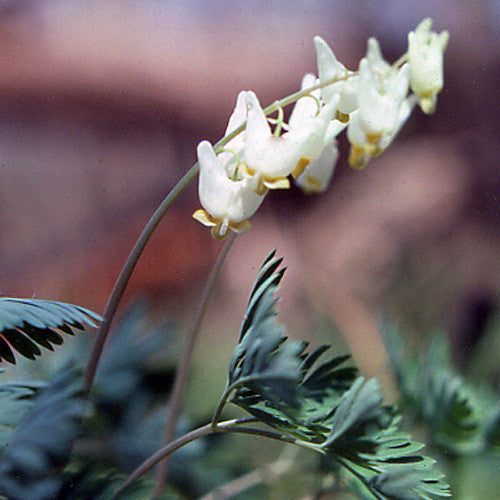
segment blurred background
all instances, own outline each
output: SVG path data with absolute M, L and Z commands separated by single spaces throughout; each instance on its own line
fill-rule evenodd
M 74 302 L 102 313 L 116 277 L 132 245 L 155 208 L 196 159 L 196 144 L 203 139 L 216 141 L 222 136 L 239 90 L 254 90 L 264 105 L 297 90 L 304 73 L 316 70 L 313 35 L 322 35 L 348 69 L 356 69 L 370 35 L 379 39 L 386 59 L 393 61 L 407 50 L 407 35 L 425 16 L 433 17 L 435 31 L 449 30 L 450 40 L 445 57 L 445 84 L 434 116 L 415 111 L 390 148 L 360 172 L 347 167 L 347 143 L 340 138 L 341 159 L 328 192 L 310 197 L 295 189 L 270 195 L 252 221 L 254 230 L 238 237 L 204 323 L 198 357 L 211 360 L 199 365 L 192 383 L 204 389 L 210 370 L 221 371 L 214 394 L 222 388 L 226 361 L 232 349 L 251 286 L 262 259 L 275 247 L 289 268 L 281 293 L 280 312 L 293 337 L 311 339 L 312 327 L 320 325 L 317 341 L 347 343 L 364 373 L 381 377 L 390 393 L 385 354 L 377 329 L 381 312 L 397 320 L 418 338 L 430 331 L 442 330 L 452 337 L 456 361 L 465 366 L 498 311 L 500 292 L 499 170 L 500 3 L 496 0 L 369 1 L 355 0 L 253 1 L 147 0 L 83 1 L 5 0 L 0 2 L 0 291 L 1 295 L 43 298 Z M 152 316 L 174 316 L 181 328 L 186 327 L 221 242 L 212 240 L 208 230 L 190 218 L 199 205 L 194 182 L 163 220 L 133 274 L 124 305 L 145 297 Z M 486 362 L 488 379 L 498 384 L 498 351 L 491 350 Z M 342 341 L 331 337 L 332 324 L 340 329 Z

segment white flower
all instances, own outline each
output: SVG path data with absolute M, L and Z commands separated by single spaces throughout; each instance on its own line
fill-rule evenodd
M 384 135 L 379 138 L 377 142 L 370 142 L 366 136 L 361 136 L 360 142 L 356 143 L 353 137 L 356 131 L 360 130 L 360 126 L 357 123 L 358 117 L 356 116 L 357 112 L 353 113 L 350 123 L 354 124 L 351 130 L 351 136 L 349 139 L 351 143 L 351 148 L 349 156 L 349 164 L 355 168 L 362 169 L 370 158 L 380 155 L 391 143 L 409 117 L 417 101 L 416 96 L 412 94 L 404 100 L 399 108 L 396 125 L 392 132 Z M 349 136 L 349 128 L 348 130 L 348 138 Z
M 339 155 L 335 138 L 347 125 L 337 120 L 333 120 L 329 124 L 323 140 L 323 144 L 321 153 L 319 157 L 307 165 L 303 173 L 298 176 L 295 182 L 304 192 L 309 193 L 324 191 L 327 187 L 333 174 L 334 168 Z M 294 107 L 289 120 L 289 124 L 290 130 L 298 126 L 303 121 L 314 117 L 318 113 L 321 95 L 319 88 L 307 96 L 303 97 L 297 101 Z M 315 75 L 311 74 L 306 74 L 303 79 L 301 87 L 303 89 L 313 86 L 317 83 L 317 79 Z M 333 98 L 336 103 L 340 97 L 337 93 Z
M 378 156 L 389 144 L 388 138 L 392 139 L 403 123 L 401 108 L 408 92 L 409 80 L 409 66 L 405 65 L 399 69 L 392 67 L 383 60 L 378 43 L 375 39 L 369 39 L 367 57 L 361 60 L 359 71 L 359 86 L 358 109 L 352 113 L 349 123 L 347 135 L 351 145 L 351 150 L 349 160 L 350 165 L 356 168 L 363 168 L 368 158 L 372 156 Z
M 349 114 L 357 108 L 358 98 L 358 76 L 345 68 L 345 66 L 338 61 L 333 52 L 326 42 L 317 35 L 314 39 L 317 56 L 318 73 L 320 82 L 323 83 L 334 78 L 339 78 L 339 81 L 321 88 L 321 96 L 327 104 L 336 95 L 340 96 L 338 107 L 338 118 L 342 121 L 347 122 Z
M 257 179 L 257 192 L 263 194 L 267 188 L 271 189 L 288 188 L 290 184 L 287 177 L 291 174 L 295 178 L 301 174 L 309 163 L 317 159 L 321 154 L 325 132 L 336 111 L 336 100 L 320 108 L 318 113 L 313 117 L 307 117 L 301 120 L 297 120 L 289 127 L 289 131 L 278 137 L 273 134 L 255 93 L 248 91 L 246 95 L 247 111 L 247 123 L 245 135 L 245 141 L 244 160 L 247 173 Z
M 423 111 L 428 114 L 433 112 L 435 108 L 437 99 L 437 94 L 442 90 L 443 84 L 443 56 L 449 37 L 448 31 L 444 31 L 439 34 L 431 31 L 432 21 L 430 18 L 426 18 L 419 24 L 414 32 L 410 32 L 408 36 L 408 59 L 410 67 L 410 83 L 412 91 L 419 96 L 421 100 L 420 105 Z
M 290 128 L 296 127 L 305 120 L 315 117 L 318 113 L 321 103 L 320 101 L 321 97 L 320 89 L 316 89 L 309 94 L 297 100 L 294 106 L 289 119 L 288 124 Z M 319 82 L 317 78 L 313 73 L 308 73 L 303 78 L 301 85 L 301 90 L 314 86 Z
M 378 81 L 379 85 L 383 85 L 383 83 L 390 75 L 393 70 L 393 68 L 383 57 L 379 42 L 375 37 L 368 38 L 366 59 L 373 77 Z
M 218 156 L 219 161 L 223 164 L 227 174 L 232 179 L 241 179 L 241 174 L 238 169 L 240 156 L 243 154 L 245 143 L 245 131 L 243 131 L 233 138 L 224 146 L 224 150 Z M 245 123 L 247 113 L 246 106 L 246 92 L 243 91 L 238 94 L 236 106 L 228 122 L 225 134 L 225 137 Z
M 306 167 L 304 171 L 295 181 L 298 186 L 306 193 L 316 193 L 324 191 L 328 186 L 333 175 L 335 166 L 339 155 L 337 144 L 336 137 L 347 125 L 335 120 L 329 124 L 324 140 L 323 149 L 320 157 Z
M 212 227 L 212 236 L 219 238 L 225 238 L 229 228 L 237 233 L 249 230 L 251 226 L 247 219 L 253 215 L 262 203 L 264 196 L 256 194 L 254 180 L 248 177 L 244 177 L 240 180 L 233 180 L 229 178 L 224 166 L 216 155 L 209 141 L 202 141 L 197 148 L 200 171 L 199 176 L 199 198 L 204 209 L 197 210 L 192 216 L 204 225 Z
M 379 146 L 382 151 L 386 149 L 390 144 L 393 140 L 409 117 L 414 107 L 417 102 L 417 99 L 415 95 L 412 94 L 405 99 L 404 99 L 400 106 L 398 114 L 397 125 L 391 134 L 386 135 L 380 140 Z

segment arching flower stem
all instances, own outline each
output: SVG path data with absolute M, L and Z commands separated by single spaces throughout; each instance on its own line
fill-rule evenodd
M 194 321 L 188 333 L 181 359 L 179 363 L 173 388 L 168 404 L 168 415 L 163 437 L 163 444 L 166 445 L 171 442 L 173 438 L 182 400 L 182 397 L 187 380 L 196 341 L 200 328 L 208 303 L 209 298 L 229 252 L 236 238 L 237 233 L 231 233 L 219 254 L 218 258 L 209 276 L 206 284 L 197 310 L 195 314 Z M 168 459 L 165 459 L 159 467 L 156 476 L 156 485 L 154 495 L 158 495 L 162 493 L 165 487 L 168 469 Z
M 317 447 L 292 436 L 265 429 L 255 428 L 244 425 L 250 423 L 259 421 L 254 417 L 246 417 L 248 418 L 237 419 L 220 422 L 214 426 L 210 423 L 194 430 L 178 438 L 159 450 L 147 459 L 129 475 L 123 484 L 114 494 L 114 498 L 119 498 L 119 495 L 130 485 L 149 471 L 160 462 L 182 447 L 200 438 L 216 433 L 235 433 L 259 436 L 290 444 L 294 444 L 307 449 L 311 449 L 318 451 Z

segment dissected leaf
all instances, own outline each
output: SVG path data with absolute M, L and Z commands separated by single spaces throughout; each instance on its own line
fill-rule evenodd
M 417 500 L 424 499 L 430 499 L 434 496 L 446 497 L 451 496 L 448 486 L 442 480 L 442 475 L 424 466 L 420 467 L 411 465 L 402 465 L 396 469 L 372 477 L 369 481 L 370 486 L 385 497 L 391 499 Z
M 340 437 L 355 426 L 362 424 L 373 417 L 373 412 L 380 408 L 383 399 L 380 390 L 380 385 L 376 379 L 372 379 L 365 383 L 363 378 L 359 377 L 354 383 L 350 389 L 344 393 L 337 407 L 329 424 L 330 432 L 327 439 L 322 445 L 326 447 L 332 444 Z
M 275 428 L 283 428 L 297 436 L 318 436 L 318 422 L 330 412 L 341 391 L 350 386 L 355 377 L 355 368 L 341 366 L 348 360 L 350 356 L 341 356 L 326 362 L 319 362 L 320 357 L 328 350 L 328 346 L 322 346 L 311 352 L 306 352 L 308 343 L 290 340 L 285 334 L 285 328 L 278 322 L 275 307 L 278 299 L 274 297 L 274 293 L 283 276 L 284 269 L 279 269 L 282 259 L 275 258 L 274 251 L 264 262 L 252 291 L 240 334 L 240 339 L 231 359 L 229 368 L 228 387 L 234 389 L 232 401 Z
M 7 439 L 9 435 L 15 427 L 22 416 L 31 405 L 35 396 L 41 388 L 47 384 L 43 382 L 31 381 L 26 383 L 18 382 L 12 382 L 4 384 L 0 386 L 0 453 L 6 445 Z
M 53 498 L 60 485 L 59 469 L 66 463 L 73 441 L 79 433 L 80 423 L 85 407 L 84 400 L 80 393 L 81 382 L 76 369 L 66 366 L 63 370 L 59 371 L 50 383 L 35 396 L 31 406 L 8 437 L 6 446 L 0 457 L 0 493 L 14 500 L 30 498 L 44 499 Z
M 431 498 L 431 496 L 450 496 L 448 485 L 442 480 L 444 476 L 433 468 L 433 460 L 417 453 L 424 445 L 411 441 L 410 437 L 398 431 L 399 419 L 391 408 L 382 405 L 382 396 L 378 382 L 374 379 L 366 381 L 360 376 L 342 397 L 330 422 L 330 435 L 319 447 L 334 460 L 346 461 L 357 466 L 358 477 L 362 477 L 368 487 L 389 498 L 405 499 L 420 498 Z
M 236 348 L 231 359 L 226 393 L 234 391 L 232 401 L 246 410 L 260 421 L 280 431 L 300 439 L 296 443 L 317 450 L 346 467 L 359 478 L 372 493 L 379 497 L 396 499 L 427 498 L 434 496 L 449 496 L 449 488 L 442 480 L 442 475 L 431 467 L 434 461 L 417 453 L 423 447 L 398 430 L 400 419 L 392 408 L 383 405 L 379 383 L 374 379 L 366 381 L 361 377 L 355 380 L 356 368 L 343 366 L 350 356 L 339 356 L 326 361 L 322 358 L 329 348 L 324 345 L 308 353 L 308 343 L 290 340 L 286 337 L 284 327 L 277 322 L 275 291 L 283 276 L 283 269 L 278 269 L 282 259 L 275 258 L 274 251 L 264 262 L 252 291 Z
M 425 423 L 428 427 L 432 442 L 450 451 L 464 453 L 488 446 L 488 440 L 483 436 L 484 432 L 480 417 L 481 411 L 477 406 L 463 379 L 452 369 L 448 345 L 444 338 L 435 336 L 428 344 L 425 355 L 417 355 L 410 353 L 401 331 L 386 321 L 383 326 L 388 349 L 402 395 L 404 404 L 413 414 L 416 421 Z
M 279 402 L 281 408 L 296 408 L 298 403 L 296 387 L 300 381 L 300 366 L 302 362 L 300 356 L 303 350 L 303 345 L 298 342 L 284 342 L 288 339 L 284 334 L 284 327 L 276 321 L 276 312 L 274 308 L 277 301 L 273 294 L 283 275 L 283 270 L 276 271 L 282 261 L 271 254 L 264 263 L 252 291 L 240 334 L 239 341 L 230 362 L 228 386 L 236 389 L 234 401 L 242 397 L 248 398 L 248 392 Z
M 14 364 L 15 362 L 14 351 L 29 359 L 34 359 L 41 354 L 40 346 L 53 351 L 53 346 L 63 343 L 63 338 L 53 330 L 57 329 L 71 335 L 74 329 L 84 330 L 84 325 L 95 326 L 94 320 L 100 321 L 101 317 L 92 311 L 82 307 L 66 303 L 46 300 L 12 298 L 2 297 L 0 301 L 0 358 Z

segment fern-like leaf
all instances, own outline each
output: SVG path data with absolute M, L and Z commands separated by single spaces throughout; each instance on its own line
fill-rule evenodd
M 400 419 L 390 407 L 382 405 L 382 396 L 377 379 L 365 381 L 361 376 L 354 383 L 350 389 L 345 392 L 327 425 L 330 427 L 330 433 L 325 441 L 320 445 L 320 449 L 328 456 L 341 463 L 354 465 L 358 476 L 370 490 L 374 490 L 385 497 L 405 499 L 418 498 L 432 498 L 432 496 L 450 496 L 449 486 L 442 480 L 444 476 L 431 467 L 434 460 L 417 453 L 424 445 L 411 441 L 410 437 L 398 430 Z
M 481 443 L 480 410 L 476 407 L 464 381 L 452 368 L 447 342 L 441 337 L 435 336 L 428 345 L 424 356 L 412 354 L 404 340 L 402 332 L 386 321 L 383 329 L 389 353 L 403 398 L 403 403 L 413 414 L 416 421 L 427 423 L 432 441 L 438 445 L 454 452 L 474 451 Z
M 40 389 L 47 384 L 43 382 L 31 381 L 26 383 L 14 382 L 7 383 L 0 386 L 0 452 L 4 449 L 9 435 L 15 427 L 22 416 L 32 404 L 34 398 Z
M 251 294 L 244 321 L 241 330 L 238 344 L 230 362 L 228 384 L 229 388 L 237 388 L 236 399 L 242 392 L 266 395 L 268 398 L 284 402 L 283 406 L 296 407 L 298 403 L 295 389 L 300 379 L 300 368 L 303 346 L 299 343 L 285 343 L 284 327 L 276 322 L 276 313 L 274 306 L 277 301 L 272 294 L 280 282 L 283 275 L 283 270 L 275 272 L 281 263 L 281 259 L 276 259 L 272 253 L 264 262 Z
M 308 346 L 307 342 L 291 341 L 285 334 L 285 328 L 278 322 L 275 307 L 277 300 L 273 295 L 283 276 L 285 269 L 279 269 L 282 259 L 276 258 L 273 251 L 264 261 L 250 296 L 238 343 L 230 362 L 228 388 L 235 388 L 232 401 L 272 426 L 292 433 L 299 437 L 317 437 L 316 421 L 320 421 L 331 410 L 333 402 L 338 399 L 340 391 L 348 388 L 355 377 L 356 369 L 342 366 L 350 356 L 341 356 L 324 363 L 318 363 L 319 358 L 328 350 L 328 346 L 322 346 L 312 352 L 306 352 Z M 304 427 L 303 422 L 309 423 Z
M 260 421 L 283 433 L 296 437 L 296 443 L 320 452 L 342 465 L 358 477 L 369 491 L 378 498 L 399 499 L 449 496 L 449 488 L 442 480 L 442 475 L 431 468 L 432 460 L 417 453 L 423 445 L 413 442 L 398 430 L 399 418 L 393 409 L 382 404 L 382 396 L 378 382 L 374 379 L 365 382 L 362 377 L 355 380 L 357 369 L 344 365 L 350 356 L 339 356 L 326 361 L 322 358 L 329 348 L 324 345 L 308 353 L 308 343 L 287 339 L 284 327 L 277 322 L 275 291 L 283 276 L 283 269 L 278 269 L 282 259 L 276 259 L 273 252 L 264 262 L 252 291 L 237 346 L 231 359 L 226 394 L 233 392 L 232 402 L 245 409 Z
M 13 350 L 25 357 L 32 360 L 41 354 L 40 346 L 53 351 L 53 345 L 59 345 L 63 343 L 63 338 L 56 330 L 72 335 L 74 329 L 84 330 L 84 325 L 95 326 L 94 320 L 101 321 L 101 316 L 85 308 L 67 303 L 45 300 L 12 298 L 2 297 L 0 301 L 0 359 L 15 364 L 15 359 Z
M 85 408 L 85 402 L 80 393 L 81 382 L 76 369 L 67 366 L 57 374 L 51 382 L 35 396 L 31 406 L 12 432 L 5 448 L 0 457 L 0 494 L 14 500 L 32 498 L 46 499 L 54 497 L 60 486 L 61 477 L 58 470 L 67 462 L 72 443 L 80 431 L 80 421 Z

